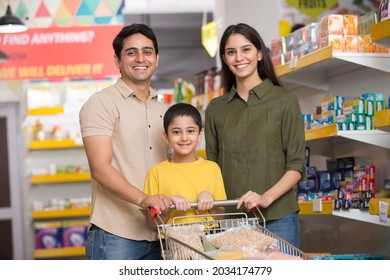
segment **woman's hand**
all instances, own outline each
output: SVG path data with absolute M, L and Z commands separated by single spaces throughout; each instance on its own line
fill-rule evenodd
M 248 191 L 247 193 L 242 196 L 239 200 L 237 204 L 237 209 L 239 209 L 243 204 L 246 209 L 251 210 L 254 208 L 258 207 L 265 208 L 270 207 L 268 206 L 272 204 L 272 199 L 266 195 L 260 195 L 257 193 L 252 191 Z
M 198 203 L 197 210 L 200 211 L 207 211 L 213 208 L 214 203 L 214 199 L 211 193 L 207 191 L 202 191 L 204 192 L 199 193 L 197 199 L 197 205 Z
M 191 208 L 191 204 L 188 198 L 183 197 L 178 195 L 173 195 L 169 197 L 171 198 L 170 199 L 175 206 L 176 210 L 181 212 L 185 212 L 189 210 Z

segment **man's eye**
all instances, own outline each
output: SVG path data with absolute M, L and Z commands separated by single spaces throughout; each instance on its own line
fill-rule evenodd
M 151 55 L 152 55 L 152 51 L 145 51 L 144 54 L 148 56 Z

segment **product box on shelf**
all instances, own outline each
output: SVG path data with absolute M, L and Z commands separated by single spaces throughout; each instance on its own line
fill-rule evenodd
M 34 223 L 35 233 L 35 243 L 36 249 L 49 249 L 62 247 L 62 233 L 61 222 L 40 222 L 38 223 Z
M 87 234 L 89 223 L 88 221 L 64 221 L 62 227 L 62 246 L 65 247 L 80 247 L 85 246 L 87 238 Z

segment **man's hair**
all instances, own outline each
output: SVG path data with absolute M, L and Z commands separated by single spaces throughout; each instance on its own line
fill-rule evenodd
M 126 38 L 130 36 L 138 33 L 143 35 L 152 41 L 157 56 L 158 52 L 158 45 L 156 37 L 152 29 L 148 26 L 144 24 L 137 23 L 133 23 L 133 24 L 123 27 L 122 29 L 117 35 L 113 41 L 112 45 L 115 53 L 119 60 L 120 58 L 121 52 L 123 48 L 123 42 Z
M 164 116 L 164 129 L 165 133 L 168 133 L 168 127 L 173 121 L 176 117 L 183 116 L 187 116 L 191 117 L 198 126 L 199 128 L 199 132 L 202 128 L 202 119 L 200 113 L 197 108 L 190 104 L 184 103 L 179 103 L 172 105 L 167 111 Z

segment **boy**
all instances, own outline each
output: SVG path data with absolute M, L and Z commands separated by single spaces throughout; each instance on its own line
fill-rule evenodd
M 188 216 L 224 213 L 224 207 L 213 207 L 214 200 L 227 200 L 220 168 L 216 163 L 196 156 L 195 149 L 202 137 L 203 133 L 201 116 L 198 110 L 192 105 L 183 103 L 178 103 L 170 107 L 164 115 L 164 131 L 163 136 L 167 144 L 171 146 L 173 150 L 173 154 L 171 158 L 155 165 L 148 173 L 145 184 L 145 193 L 151 195 L 162 194 L 170 198 L 176 209 L 169 209 L 163 212 L 161 216 L 165 223 L 172 223 L 174 217 L 179 216 Z M 179 223 L 192 222 L 197 221 L 196 217 L 177 220 Z M 197 209 L 191 209 L 190 203 L 194 201 L 198 203 Z

